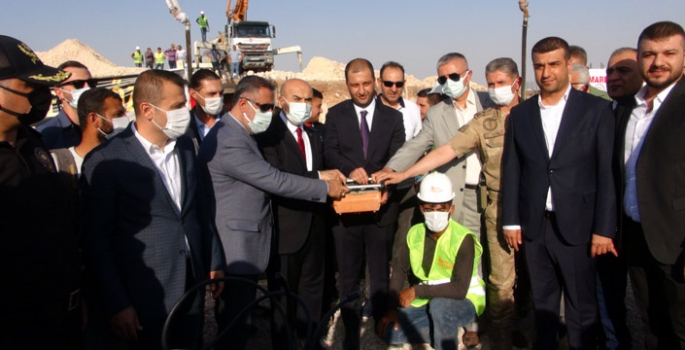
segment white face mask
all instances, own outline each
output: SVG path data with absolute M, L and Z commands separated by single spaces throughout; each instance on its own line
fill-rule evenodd
M 463 95 L 466 91 L 466 87 L 463 80 L 469 75 L 468 70 L 463 78 L 462 76 L 459 81 L 456 82 L 448 78 L 445 83 L 442 87 L 443 93 L 452 98 L 453 99 L 457 99 Z
M 430 211 L 428 212 L 424 212 L 425 222 L 426 225 L 429 230 L 436 233 L 444 230 L 448 226 L 450 213 L 449 211 L 446 212 Z
M 251 102 L 248 99 L 247 101 L 251 108 L 255 111 L 255 116 L 251 122 L 245 113 L 243 113 L 244 118 L 248 121 L 248 125 L 253 134 L 258 134 L 263 132 L 267 130 L 271 122 L 272 116 L 271 112 L 262 112 L 258 109 L 255 109 Z
M 98 127 L 98 131 L 104 135 L 108 139 L 113 137 L 124 130 L 129 125 L 129 120 L 127 116 L 114 118 L 110 120 L 96 113 L 97 116 L 106 121 L 112 123 L 113 127 L 112 131 L 110 133 L 106 133 L 99 128 Z
M 311 116 L 312 105 L 301 102 L 291 102 L 284 98 L 283 99 L 287 102 L 289 107 L 289 111 L 287 112 L 284 111 L 286 117 L 291 123 L 295 125 L 300 126 L 306 122 Z
M 167 118 L 167 122 L 165 127 L 161 127 L 153 118 L 152 121 L 168 138 L 172 139 L 176 139 L 181 136 L 185 133 L 188 127 L 190 120 L 190 116 L 188 108 L 184 107 L 170 111 L 166 111 L 152 104 L 149 104 L 157 109 L 166 113 Z
M 221 112 L 223 108 L 223 97 L 208 97 L 206 98 L 197 93 L 197 97 L 198 96 L 205 101 L 205 106 L 200 106 L 208 115 L 218 116 Z
M 506 106 L 510 104 L 516 96 L 515 92 L 512 92 L 512 88 L 516 82 L 515 82 L 510 86 L 505 86 L 497 88 L 492 89 L 488 89 L 489 96 L 497 105 L 502 106 Z
M 78 105 L 78 101 L 81 95 L 86 91 L 90 89 L 90 87 L 84 87 L 82 88 L 69 91 L 62 89 L 62 93 L 67 92 L 71 94 L 72 98 L 71 100 L 67 99 L 66 96 L 64 97 L 67 101 L 70 106 L 76 109 Z

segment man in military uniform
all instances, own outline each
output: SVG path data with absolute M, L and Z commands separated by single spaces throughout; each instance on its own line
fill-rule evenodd
M 0 273 L 3 285 L 0 294 L 0 349 L 77 349 L 82 347 L 80 335 L 79 281 L 81 267 L 75 213 L 75 203 L 71 202 L 68 186 L 62 181 L 38 133 L 29 126 L 46 116 L 52 98 L 49 87 L 59 84 L 70 77 L 70 73 L 46 66 L 26 44 L 7 36 L 0 36 L 0 204 Z
M 375 182 L 383 181 L 387 184 L 394 184 L 432 170 L 472 151 L 478 152 L 487 189 L 487 205 L 484 211 L 487 235 L 487 252 L 491 266 L 487 286 L 488 307 L 492 320 L 491 329 L 495 330 L 491 335 L 493 349 L 511 349 L 511 322 L 514 312 L 514 297 L 513 290 L 515 279 L 515 270 L 514 253 L 508 246 L 501 231 L 500 214 L 500 191 L 501 163 L 506 119 L 511 108 L 519 103 L 517 92 L 521 84 L 516 63 L 511 58 L 499 58 L 490 62 L 486 67 L 486 77 L 490 97 L 498 106 L 477 113 L 471 121 L 463 126 L 459 130 L 448 143 L 436 149 L 404 172 L 380 172 L 373 175 Z

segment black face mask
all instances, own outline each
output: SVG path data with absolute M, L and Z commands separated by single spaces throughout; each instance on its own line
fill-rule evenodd
M 20 96 L 26 97 L 31 106 L 31 108 L 28 113 L 22 114 L 0 106 L 0 110 L 5 112 L 18 118 L 21 123 L 29 126 L 45 118 L 50 107 L 52 99 L 53 98 L 48 87 L 35 87 L 33 91 L 29 93 L 20 92 L 0 85 L 0 88 Z

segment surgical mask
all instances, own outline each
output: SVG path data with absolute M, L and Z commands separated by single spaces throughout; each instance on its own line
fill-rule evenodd
M 289 111 L 287 112 L 284 111 L 286 117 L 291 123 L 295 125 L 300 126 L 306 122 L 311 116 L 312 105 L 301 102 L 294 102 L 292 103 L 287 100 L 288 99 L 282 98 L 287 102 L 289 107 Z
M 271 113 L 267 112 L 262 112 L 254 107 L 250 101 L 247 101 L 251 108 L 255 111 L 255 116 L 251 122 L 244 112 L 243 113 L 244 118 L 248 121 L 248 125 L 253 134 L 258 134 L 263 132 L 267 130 L 271 122 L 272 117 Z
M 108 139 L 113 137 L 123 131 L 129 125 L 129 120 L 127 116 L 114 118 L 110 120 L 105 118 L 102 116 L 96 113 L 98 117 L 109 122 L 114 126 L 111 132 L 107 133 L 98 128 L 98 131 L 102 134 Z
M 210 115 L 216 116 L 220 114 L 223 108 L 223 97 L 211 97 L 205 98 L 198 93 L 197 96 L 204 100 L 205 106 L 200 105 L 204 112 Z
M 0 85 L 1 88 L 17 95 L 26 97 L 31 107 L 24 113 L 19 113 L 0 106 L 0 109 L 8 114 L 15 116 L 23 124 L 29 126 L 45 118 L 50 107 L 51 103 L 53 97 L 48 87 L 36 87 L 31 93 L 23 93 Z
M 466 74 L 465 77 L 461 78 L 456 82 L 451 79 L 447 79 L 445 83 L 442 86 L 443 93 L 452 98 L 453 99 L 457 99 L 461 97 L 466 91 L 466 86 L 464 85 L 464 81 L 466 77 Z M 468 75 L 468 70 L 467 73 Z
M 67 99 L 65 95 L 65 98 L 68 102 L 70 106 L 77 110 L 78 106 L 78 101 L 81 95 L 86 91 L 90 89 L 90 87 L 84 87 L 82 88 L 69 91 L 62 89 L 62 92 L 68 92 L 71 94 L 72 98 L 71 100 Z
M 505 106 L 509 105 L 516 95 L 512 90 L 512 88 L 516 82 L 515 82 L 510 86 L 505 86 L 497 88 L 492 89 L 488 89 L 489 96 L 497 105 L 501 106 Z
M 424 212 L 425 223 L 428 229 L 433 232 L 437 233 L 442 231 L 448 226 L 450 213 L 449 211 L 445 212 L 433 211 L 428 212 Z
M 150 105 L 157 109 L 166 113 L 167 118 L 167 122 L 165 127 L 161 127 L 153 118 L 152 121 L 169 139 L 176 139 L 183 135 L 186 131 L 188 127 L 190 120 L 190 115 L 189 111 L 187 107 L 181 107 L 181 108 L 169 111 L 166 111 L 152 104 Z

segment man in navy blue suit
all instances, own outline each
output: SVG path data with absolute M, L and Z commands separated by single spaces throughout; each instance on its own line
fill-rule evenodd
M 537 334 L 536 349 L 556 349 L 559 324 L 559 308 L 562 289 L 565 297 L 565 316 L 570 349 L 586 349 L 592 344 L 597 320 L 595 255 L 610 253 L 617 255 L 612 239 L 615 235 L 616 219 L 615 192 L 611 165 L 614 129 L 614 118 L 608 101 L 572 89 L 569 83 L 569 50 L 567 42 L 558 37 L 548 37 L 537 42 L 532 50 L 533 67 L 540 94 L 529 99 L 512 109 L 506 131 L 503 160 L 503 230 L 508 244 L 517 251 L 521 248 L 527 261 L 535 306 Z

